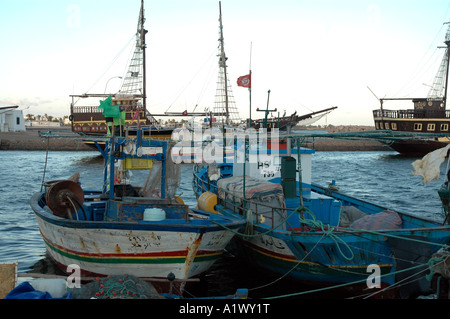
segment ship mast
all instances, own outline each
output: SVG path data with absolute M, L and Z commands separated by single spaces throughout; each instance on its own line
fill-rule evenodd
M 446 38 L 444 43 L 445 43 L 447 47 L 446 51 L 445 58 L 447 62 L 446 78 L 445 85 L 443 101 L 444 105 L 444 109 L 446 109 L 447 99 L 448 82 L 449 74 L 450 60 L 449 62 L 450 56 L 450 23 L 446 23 L 449 24 L 449 27 L 446 34 Z
M 224 81 L 225 101 L 226 123 L 228 126 L 229 124 L 229 120 L 228 89 L 227 68 L 226 62 L 227 58 L 225 54 L 224 45 L 223 29 L 222 18 L 221 2 L 219 0 L 219 14 L 220 36 L 219 40 L 220 44 L 220 52 L 219 67 L 223 69 L 224 75 Z
M 144 16 L 144 0 L 141 0 L 141 6 L 137 28 L 135 50 L 129 65 L 128 70 L 122 85 L 120 92 L 121 94 L 134 95 L 138 95 L 142 97 L 142 101 L 144 114 L 146 114 L 146 99 L 147 95 L 146 90 L 146 47 L 145 36 L 148 31 L 144 28 L 145 19 Z
M 145 36 L 148 31 L 144 28 L 145 19 L 144 16 L 144 0 L 141 0 L 141 6 L 139 22 L 138 27 L 138 31 L 140 38 L 140 42 L 143 58 L 142 67 L 143 65 L 143 86 L 142 90 L 143 100 L 143 109 L 145 115 L 146 113 L 146 100 L 147 96 L 146 91 L 146 47 Z
M 449 24 L 449 28 L 448 28 L 444 42 L 446 46 L 440 48 L 445 48 L 446 50 L 442 60 L 438 71 L 434 79 L 433 84 L 428 94 L 428 100 L 441 100 L 442 98 L 444 109 L 446 108 L 447 93 L 449 72 L 450 45 L 450 23 L 448 22 L 443 24 Z
M 224 44 L 223 28 L 222 17 L 221 2 L 219 0 L 219 51 L 218 55 L 219 59 L 219 77 L 217 82 L 216 97 L 214 109 L 214 113 L 216 117 L 220 117 L 229 126 L 233 120 L 239 121 L 239 113 L 235 105 L 234 99 L 232 95 L 232 92 L 228 77 L 227 66 L 227 57 L 225 53 Z

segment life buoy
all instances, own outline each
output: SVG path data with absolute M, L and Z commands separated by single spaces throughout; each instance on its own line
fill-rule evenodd
M 73 115 L 69 115 L 69 120 L 72 121 L 73 121 Z
M 206 211 L 212 213 L 218 213 L 215 209 L 215 205 L 217 205 L 217 195 L 213 193 L 209 192 L 205 192 L 199 197 L 198 202 L 198 209 Z

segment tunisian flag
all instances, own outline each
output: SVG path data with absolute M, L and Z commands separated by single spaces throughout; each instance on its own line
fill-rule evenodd
M 237 85 L 242 87 L 251 88 L 251 74 L 247 74 L 249 75 L 242 76 L 237 79 Z

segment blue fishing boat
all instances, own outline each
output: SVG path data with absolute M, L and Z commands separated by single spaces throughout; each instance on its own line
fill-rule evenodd
M 199 208 L 242 217 L 247 223 L 245 230 L 241 230 L 238 236 L 234 237 L 238 255 L 250 262 L 278 276 L 320 286 L 364 289 L 376 287 L 381 295 L 407 296 L 418 287 L 395 289 L 385 289 L 396 286 L 403 279 L 427 270 L 427 262 L 433 253 L 450 243 L 450 225 L 403 213 L 343 194 L 333 183 L 325 187 L 311 182 L 312 159 L 315 150 L 299 147 L 306 137 L 293 134 L 286 137 L 290 146 L 282 150 L 249 143 L 248 137 L 235 144 L 235 161 L 212 164 L 195 164 L 193 171 L 193 188 L 199 199 Z M 239 154 L 244 159 L 239 162 Z
M 210 267 L 222 254 L 225 247 L 245 221 L 235 217 L 207 212 L 189 207 L 175 194 L 178 175 L 174 173 L 178 168 L 170 159 L 168 142 L 145 139 L 139 134 L 133 137 L 117 137 L 113 134 L 107 142 L 104 157 L 104 183 L 96 190 L 82 190 L 82 178 L 76 174 L 70 179 L 45 183 L 45 188 L 31 197 L 30 203 L 37 219 L 40 231 L 49 255 L 64 272 L 71 273 L 71 265 L 78 266 L 82 275 L 93 276 L 101 276 L 127 274 L 142 278 L 166 279 L 169 274 L 182 286 L 186 280 L 206 272 Z M 144 183 L 139 185 L 132 183 L 129 173 L 132 169 L 137 180 L 141 171 Z

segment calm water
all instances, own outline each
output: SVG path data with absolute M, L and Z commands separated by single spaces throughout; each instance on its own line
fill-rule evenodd
M 443 215 L 437 190 L 444 181 L 444 174 L 438 180 L 423 186 L 420 177 L 414 177 L 411 173 L 411 164 L 416 158 L 403 157 L 394 152 L 317 152 L 313 157 L 313 181 L 322 185 L 328 185 L 333 179 L 343 192 L 359 198 L 401 211 L 430 217 L 442 221 Z M 2 166 L 0 173 L 0 262 L 11 261 L 19 261 L 19 272 L 25 272 L 37 262 L 45 258 L 45 247 L 39 232 L 38 226 L 29 204 L 29 199 L 33 192 L 40 190 L 44 172 L 46 153 L 42 151 L 0 151 Z M 103 160 L 96 152 L 49 152 L 45 180 L 48 181 L 66 178 L 80 171 L 82 187 L 86 189 L 101 189 L 102 182 Z M 252 288 L 271 281 L 266 275 L 259 274 L 244 268 L 236 266 L 236 261 L 231 255 L 227 255 L 217 263 L 206 277 L 206 289 L 213 294 L 223 294 L 232 293 L 236 287 Z M 192 164 L 183 164 L 181 172 L 181 184 L 178 192 L 187 205 L 196 205 L 191 187 L 192 177 Z M 279 284 L 273 286 L 268 295 L 282 294 Z M 250 281 L 244 282 L 235 278 L 242 275 Z M 441 166 L 441 173 L 446 169 L 446 163 Z

